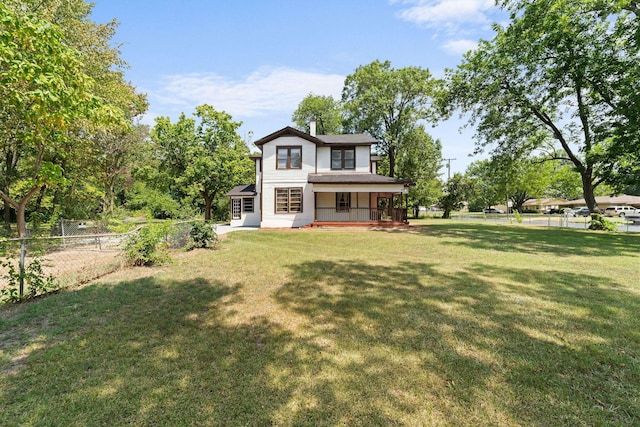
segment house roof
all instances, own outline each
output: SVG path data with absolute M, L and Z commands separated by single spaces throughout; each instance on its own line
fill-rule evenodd
M 309 174 L 308 179 L 308 183 L 337 184 L 396 184 L 413 185 L 410 181 L 384 176 L 375 174 L 365 173 L 345 174 L 342 173 L 338 174 Z
M 254 196 L 257 194 L 255 190 L 255 184 L 242 184 L 233 188 L 233 189 L 226 193 L 226 196 Z
M 284 128 L 270 134 L 254 142 L 254 145 L 261 148 L 264 144 L 274 140 L 280 137 L 289 136 L 296 136 L 321 146 L 342 145 L 371 145 L 377 143 L 377 141 L 369 135 L 363 134 L 351 134 L 329 135 L 321 135 L 313 136 L 289 126 Z
M 623 195 L 619 196 L 601 196 L 595 197 L 596 204 L 601 205 L 627 205 L 640 206 L 640 196 Z M 560 205 L 585 205 L 586 203 L 584 199 L 576 199 L 560 203 Z
M 529 199 L 523 203 L 523 206 L 543 206 L 556 205 L 561 204 L 567 201 L 566 199 L 556 198 L 542 198 L 538 199 Z
M 316 137 L 321 140 L 324 144 L 329 145 L 370 145 L 378 143 L 374 138 L 369 135 L 365 134 L 339 134 L 337 135 L 317 135 Z

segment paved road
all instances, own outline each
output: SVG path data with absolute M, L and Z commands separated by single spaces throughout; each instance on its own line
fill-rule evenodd
M 229 232 L 244 231 L 258 230 L 259 227 L 232 227 L 228 224 L 217 224 L 216 227 L 216 234 L 221 235 L 229 233 Z

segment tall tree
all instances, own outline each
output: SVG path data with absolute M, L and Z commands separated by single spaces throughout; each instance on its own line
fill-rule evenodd
M 396 160 L 398 152 L 406 141 L 409 133 L 416 127 L 418 120 L 430 118 L 431 105 L 437 86 L 437 80 L 433 78 L 429 70 L 418 67 L 392 68 L 389 61 L 381 62 L 377 60 L 370 64 L 358 67 L 355 72 L 346 78 L 342 96 L 345 112 L 346 126 L 348 131 L 367 132 L 379 141 L 378 149 L 382 155 L 388 157 L 389 176 L 396 176 Z
M 0 82 L 0 96 L 1 134 L 0 147 L 6 161 L 3 165 L 2 176 L 3 185 L 0 194 L 5 203 L 16 210 L 18 234 L 23 237 L 26 233 L 26 222 L 25 215 L 27 204 L 44 186 L 56 186 L 63 182 L 63 169 L 58 160 L 68 154 L 73 148 L 69 143 L 68 132 L 79 119 L 99 120 L 112 112 L 99 108 L 105 105 L 92 92 L 94 82 L 83 70 L 80 53 L 66 43 L 61 32 L 51 23 L 0 4 L 0 59 Z M 23 178 L 22 191 L 13 195 L 9 192 L 13 181 L 19 177 Z
M 334 100 L 333 96 L 323 96 L 310 93 L 300 103 L 292 115 L 291 120 L 296 124 L 296 128 L 305 132 L 309 132 L 309 123 L 315 120 L 317 127 L 316 129 L 318 134 L 337 134 L 342 133 L 342 108 L 339 101 Z
M 622 10 L 614 5 L 628 2 L 568 0 L 503 2 L 512 11 L 511 21 L 506 27 L 494 26 L 497 34 L 493 40 L 480 42 L 477 49 L 467 54 L 459 68 L 447 73 L 448 95 L 445 104 L 471 114 L 471 121 L 477 124 L 478 145 L 481 149 L 492 145 L 495 155 L 525 155 L 535 150 L 551 137 L 560 145 L 563 155 L 555 157 L 571 162 L 581 176 L 583 196 L 592 212 L 597 209 L 593 190 L 607 178 L 606 170 L 620 163 L 631 144 L 637 147 L 637 140 L 630 139 L 621 146 L 611 123 L 625 123 L 633 119 L 637 122 L 637 107 L 626 109 L 620 106 L 632 99 L 629 75 L 622 67 L 628 65 L 637 72 L 637 54 L 628 50 L 630 31 L 618 31 L 621 22 L 628 23 L 634 13 Z M 606 10 L 597 6 L 605 4 L 609 6 Z
M 249 156 L 249 149 L 236 131 L 242 123 L 234 121 L 228 113 L 217 111 L 207 104 L 196 107 L 195 119 L 191 119 L 182 114 L 176 123 L 172 124 L 167 116 L 156 118 L 156 124 L 151 133 L 152 139 L 158 144 L 162 167 L 167 170 L 173 181 L 174 194 L 180 194 L 183 199 L 197 197 L 203 201 L 205 220 L 212 220 L 211 210 L 214 200 L 221 196 L 239 182 L 249 179 L 254 168 Z
M 407 134 L 405 141 L 398 153 L 396 163 L 397 174 L 403 178 L 414 182 L 415 186 L 410 187 L 408 196 L 416 210 L 420 205 L 427 206 L 436 202 L 440 196 L 442 184 L 439 178 L 439 170 L 442 164 L 441 144 L 439 140 L 434 140 L 426 131 L 423 125 L 419 125 Z
M 452 211 L 461 209 L 465 200 L 469 199 L 470 191 L 472 190 L 472 186 L 468 179 L 463 175 L 459 173 L 455 173 L 445 184 L 443 190 L 443 194 L 439 200 L 439 204 L 443 211 L 442 218 L 449 219 Z
M 471 164 L 467 171 L 467 175 L 485 186 L 480 186 L 475 193 L 485 195 L 487 203 L 483 207 L 487 207 L 500 202 L 504 203 L 508 199 L 512 204 L 512 209 L 522 212 L 524 202 L 531 198 L 541 198 L 552 181 L 555 162 L 547 161 L 543 158 L 526 157 L 522 158 L 514 158 L 503 156 L 481 161 Z
M 14 191 L 25 204 L 20 210 L 25 211 L 28 203 L 34 197 L 27 188 L 34 189 L 29 183 L 38 175 L 39 165 L 44 163 L 52 167 L 47 168 L 57 174 L 36 185 L 37 201 L 33 209 L 38 209 L 45 193 L 50 190 L 55 191 L 54 206 L 79 206 L 74 201 L 74 192 L 81 187 L 92 188 L 98 159 L 113 154 L 108 150 L 103 152 L 93 137 L 116 133 L 122 136 L 131 131 L 130 122 L 147 109 L 146 99 L 124 80 L 122 71 L 126 65 L 120 57 L 120 52 L 109 44 L 117 26 L 115 21 L 105 24 L 96 24 L 89 19 L 92 5 L 82 0 L 7 0 L 5 4 L 10 15 L 37 29 L 28 35 L 25 29 L 11 34 L 18 43 L 8 44 L 5 48 L 19 52 L 17 57 L 1 55 L 6 60 L 2 68 L 12 83 L 4 87 L 4 91 L 12 91 L 25 103 L 6 107 L 10 99 L 5 99 L 4 107 L 0 107 L 4 119 L 0 125 L 0 135 L 4 133 L 2 148 L 2 190 L 5 195 L 5 222 L 8 222 L 8 205 Z M 41 143 L 35 151 L 29 148 L 23 131 L 33 126 L 39 127 Z M 21 108 L 33 100 L 39 96 L 49 102 L 42 110 Z M 43 128 L 40 123 L 52 114 L 61 114 L 64 120 L 56 119 L 53 127 Z M 10 30 L 10 19 L 1 23 L 3 30 Z M 24 229 L 24 218 L 19 218 L 19 229 Z M 14 129 L 21 129 L 17 138 L 13 135 Z M 25 79 L 23 84 L 16 83 L 20 79 Z M 65 50 L 66 58 L 59 58 Z M 49 34 L 55 34 L 53 41 Z

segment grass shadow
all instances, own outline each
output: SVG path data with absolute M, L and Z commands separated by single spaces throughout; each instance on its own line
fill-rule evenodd
M 224 304 L 237 296 L 239 288 L 203 278 L 163 281 L 153 278 L 145 278 L 110 286 L 95 284 L 73 292 L 62 293 L 0 313 L 0 335 L 3 339 L 0 351 L 0 426 L 23 425 L 270 425 L 272 416 L 288 401 L 292 389 L 274 385 L 267 367 L 275 360 L 290 364 L 294 373 L 298 362 L 284 344 L 291 341 L 289 334 L 265 319 L 255 318 L 250 324 L 230 325 L 225 322 Z
M 639 321 L 634 314 L 640 309 L 638 297 L 619 286 L 596 286 L 606 278 L 587 275 L 546 271 L 542 277 L 526 269 L 505 269 L 479 264 L 457 273 L 442 272 L 433 264 L 414 262 L 382 266 L 350 260 L 304 262 L 290 266 L 293 279 L 276 294 L 277 302 L 309 319 L 312 326 L 308 332 L 309 342 L 322 342 L 321 353 L 312 360 L 317 373 L 307 391 L 318 405 L 302 413 L 293 423 L 330 418 L 341 422 L 347 416 L 374 423 L 474 425 L 553 425 L 588 424 L 633 425 L 640 422 L 640 407 L 636 397 L 640 391 Z M 528 277 L 527 283 L 518 284 L 521 277 Z

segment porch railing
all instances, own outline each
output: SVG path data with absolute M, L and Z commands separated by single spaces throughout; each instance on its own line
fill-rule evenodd
M 315 220 L 321 222 L 406 222 L 407 218 L 407 209 L 400 209 L 398 208 L 390 210 L 386 208 L 359 208 L 337 209 L 334 206 L 329 208 L 315 208 Z

